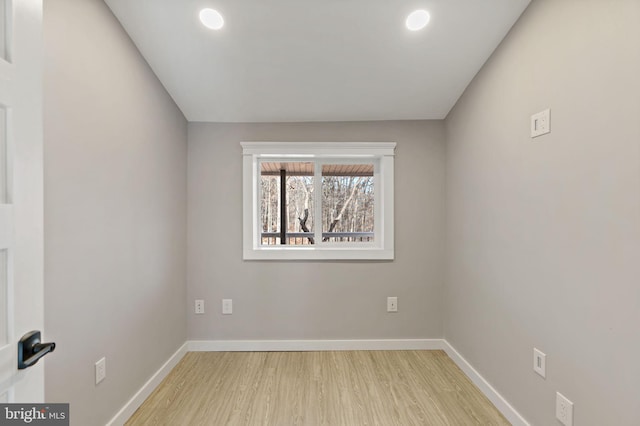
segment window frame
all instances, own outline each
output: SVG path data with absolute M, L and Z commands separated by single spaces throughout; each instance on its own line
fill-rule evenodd
M 391 142 L 241 142 L 243 158 L 243 260 L 394 260 L 394 160 L 396 143 Z M 322 223 L 314 221 L 314 236 L 319 244 L 309 245 L 261 245 L 262 229 L 259 210 L 260 206 L 259 180 L 261 175 L 260 164 L 264 161 L 297 161 L 314 162 L 315 177 L 323 164 L 356 163 L 374 163 L 375 204 L 374 209 L 374 242 L 324 242 L 316 238 L 322 235 Z M 323 204 L 315 198 L 313 203 L 317 210 Z M 314 181 L 316 188 L 322 183 Z M 314 197 L 319 193 L 314 190 Z

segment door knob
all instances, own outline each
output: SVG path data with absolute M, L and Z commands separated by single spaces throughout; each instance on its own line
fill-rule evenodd
M 18 369 L 25 369 L 34 365 L 45 355 L 55 350 L 56 344 L 54 343 L 41 343 L 41 331 L 31 331 L 23 336 L 18 343 Z

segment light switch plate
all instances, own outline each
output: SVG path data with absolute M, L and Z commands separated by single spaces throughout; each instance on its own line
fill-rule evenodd
M 531 137 L 534 138 L 545 134 L 550 133 L 550 109 L 545 110 L 531 116 Z
M 534 371 L 542 377 L 546 379 L 546 354 L 535 348 L 534 347 L 533 367 Z

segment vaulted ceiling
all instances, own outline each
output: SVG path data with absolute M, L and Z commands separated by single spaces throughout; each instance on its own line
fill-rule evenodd
M 444 118 L 476 74 L 527 6 L 528 0 L 135 0 L 105 0 L 162 83 L 189 121 L 234 122 L 334 121 Z M 224 26 L 216 32 L 203 26 L 198 17 L 202 8 L 216 9 L 224 18 Z M 415 9 L 426 9 L 432 18 L 423 30 L 409 31 L 405 25 L 406 17 Z

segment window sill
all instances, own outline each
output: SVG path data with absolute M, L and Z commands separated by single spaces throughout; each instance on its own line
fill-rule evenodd
M 367 248 L 355 249 L 351 246 L 343 248 L 291 247 L 268 247 L 257 249 L 252 249 L 244 250 L 243 255 L 244 260 L 394 260 L 394 251 L 377 248 Z

